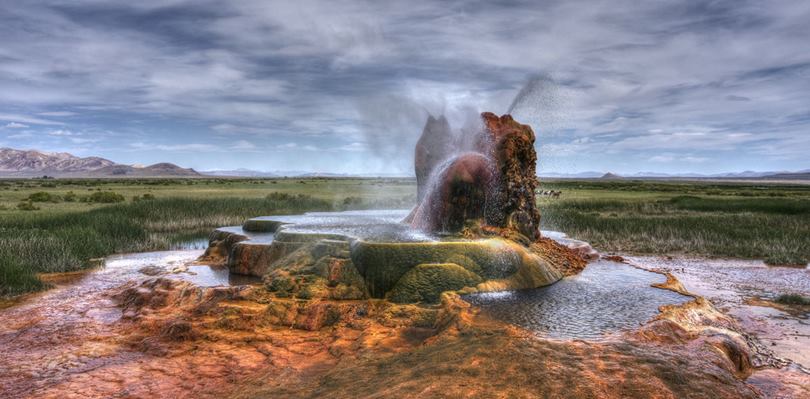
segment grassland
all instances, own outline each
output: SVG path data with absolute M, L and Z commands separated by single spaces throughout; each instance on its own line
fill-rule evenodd
M 188 180 L 17 180 L 0 182 L 0 297 L 22 293 L 43 288 L 35 273 L 63 272 L 83 269 L 94 264 L 93 259 L 116 253 L 169 249 L 176 242 L 206 236 L 213 227 L 240 224 L 247 218 L 258 215 L 300 213 L 304 211 L 378 207 L 406 207 L 415 202 L 411 183 L 385 180 L 319 179 L 297 180 L 293 179 L 257 180 L 190 179 Z
M 43 288 L 36 273 L 70 271 L 89 267 L 94 259 L 114 253 L 168 249 L 176 242 L 205 236 L 215 226 L 241 224 L 245 218 L 257 215 L 292 213 L 314 210 L 332 210 L 370 208 L 408 208 L 415 202 L 415 182 L 411 179 L 189 179 L 71 180 L 0 180 L 0 297 Z M 807 263 L 810 252 L 810 186 L 742 183 L 601 181 L 544 181 L 541 190 L 560 190 L 563 194 L 557 199 L 539 197 L 544 229 L 559 230 L 590 242 L 600 250 L 624 253 L 661 254 L 687 254 L 723 257 L 763 258 L 775 263 Z
M 572 236 L 589 242 L 601 251 L 644 254 L 681 254 L 717 257 L 757 258 L 773 264 L 806 264 L 810 258 L 810 185 L 781 185 L 746 183 L 676 182 L 625 181 L 612 182 L 592 181 L 558 181 L 544 183 L 544 189 L 562 190 L 561 200 L 540 199 L 544 228 L 563 231 Z

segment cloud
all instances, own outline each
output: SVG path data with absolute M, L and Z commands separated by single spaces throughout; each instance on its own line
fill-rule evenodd
M 257 147 L 252 143 L 246 140 L 238 140 L 230 147 L 232 150 L 243 151 L 248 151 L 257 149 Z
M 220 133 L 234 135 L 271 135 L 274 130 L 266 128 L 252 126 L 236 125 L 228 123 L 220 123 L 209 127 L 214 131 Z
M 56 130 L 50 131 L 47 133 L 52 136 L 73 136 L 78 134 L 69 130 L 65 129 L 60 129 Z
M 336 148 L 337 151 L 360 152 L 363 152 L 368 150 L 368 148 L 365 144 L 358 142 L 353 142 Z
M 313 151 L 317 151 L 321 150 L 317 147 L 312 145 L 302 145 L 294 142 L 287 143 L 275 146 L 275 149 L 282 150 L 294 150 Z
M 51 111 L 47 112 L 39 112 L 38 115 L 53 117 L 66 117 L 78 115 L 77 113 L 68 111 Z
M 212 152 L 223 151 L 220 147 L 211 144 L 199 143 L 192 143 L 168 145 L 162 144 L 150 144 L 139 142 L 129 144 L 133 149 L 142 150 L 154 150 L 172 152 Z
M 24 123 L 36 125 L 64 125 L 63 123 L 29 116 L 17 114 L 0 113 L 0 121 L 10 121 L 10 123 Z
M 730 94 L 725 97 L 726 100 L 731 101 L 751 101 L 751 99 L 747 97 L 742 96 L 732 95 Z
M 97 138 L 85 138 L 75 137 L 71 137 L 67 139 L 74 144 L 82 144 L 95 143 L 101 141 L 101 139 Z
M 27 128 L 31 126 L 20 123 L 14 122 L 9 122 L 4 126 L 5 128 L 14 129 Z
M 106 145 L 123 156 L 134 148 L 128 142 L 161 143 L 156 149 L 182 157 L 194 151 L 222 152 L 217 159 L 198 162 L 239 162 L 247 158 L 222 149 L 256 150 L 243 143 L 293 143 L 296 147 L 267 146 L 268 150 L 322 151 L 311 166 L 353 169 L 384 168 L 379 172 L 412 171 L 412 148 L 428 113 L 447 113 L 459 127 L 471 113 L 486 110 L 504 113 L 522 90 L 513 110 L 515 118 L 534 126 L 544 166 L 610 170 L 629 168 L 646 169 L 647 164 L 691 167 L 700 158 L 710 158 L 702 167 L 794 169 L 807 168 L 800 147 L 810 126 L 810 55 L 804 50 L 810 31 L 810 5 L 804 0 L 787 0 L 765 8 L 755 0 L 721 0 L 703 4 L 618 0 L 611 2 L 485 2 L 412 0 L 406 3 L 320 0 L 288 3 L 249 0 L 224 4 L 207 1 L 135 2 L 43 0 L 0 4 L 0 100 L 0 122 L 33 125 L 37 133 L 19 145 L 35 145 L 48 126 L 84 133 L 76 139 L 91 140 L 110 129 L 122 134 L 102 137 Z M 267 163 L 262 169 L 283 168 L 297 160 L 277 157 L 254 160 Z M 664 152 L 672 155 L 669 163 L 653 160 Z
M 6 136 L 7 138 L 12 139 L 25 139 L 34 137 L 33 133 L 29 131 L 24 131 L 24 132 L 13 134 Z
M 692 163 L 701 163 L 705 162 L 710 159 L 706 157 L 695 156 L 691 155 L 681 155 L 670 153 L 667 154 L 661 154 L 650 157 L 649 160 L 650 162 L 661 163 L 681 162 Z
M 675 156 L 671 155 L 656 155 L 649 158 L 650 163 L 651 162 L 661 162 L 665 163 L 674 161 L 676 159 Z

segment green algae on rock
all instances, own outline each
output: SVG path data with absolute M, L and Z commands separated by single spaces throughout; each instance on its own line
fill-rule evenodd
M 494 238 L 485 240 L 465 241 L 443 241 L 423 243 L 379 243 L 356 241 L 352 244 L 352 259 L 358 270 L 364 277 L 372 297 L 384 297 L 407 272 L 421 264 L 450 262 L 451 259 L 462 259 L 458 265 L 479 276 L 486 287 L 502 287 L 508 289 L 533 288 L 550 284 L 560 279 L 562 275 L 553 265 L 532 254 L 523 246 L 503 239 Z
M 528 247 L 508 239 L 494 237 L 472 240 L 459 237 L 448 237 L 435 241 L 409 242 L 379 242 L 357 238 L 333 232 L 326 233 L 289 231 L 295 224 L 285 220 L 270 238 L 264 235 L 254 235 L 239 228 L 222 228 L 211 234 L 209 249 L 204 257 L 208 261 L 220 260 L 233 273 L 264 277 L 265 287 L 279 297 L 305 299 L 340 299 L 393 298 L 400 303 L 409 298 L 415 302 L 435 303 L 442 292 L 466 288 L 466 292 L 477 292 L 533 288 L 548 285 L 560 279 L 568 266 L 561 264 L 562 270 L 555 265 L 556 259 L 567 258 L 544 253 L 567 250 L 563 246 L 538 248 Z M 437 287 L 413 282 L 422 280 L 423 269 L 410 273 L 421 265 L 435 265 L 453 263 L 455 269 L 465 270 L 464 284 L 446 283 L 444 277 L 457 282 L 458 272 L 449 277 L 432 272 Z M 271 219 L 264 217 L 265 223 L 271 224 Z M 393 297 L 393 290 L 400 286 Z
M 212 234 L 206 260 L 219 259 L 234 273 L 264 277 L 267 288 L 278 296 L 302 299 L 329 298 L 388 298 L 395 301 L 436 303 L 443 292 L 464 289 L 468 292 L 508 290 L 542 287 L 581 270 L 586 262 L 566 247 L 545 244 L 539 230 L 540 218 L 534 192 L 537 185 L 535 135 L 531 127 L 517 122 L 509 115 L 498 116 L 487 112 L 481 114 L 479 129 L 452 132 L 446 118 L 429 118 L 415 151 L 415 165 L 419 202 L 412 211 L 396 217 L 395 211 L 313 213 L 297 216 L 267 216 L 250 219 L 239 228 L 225 228 Z
M 387 296 L 389 300 L 396 303 L 415 303 L 419 302 L 436 303 L 443 292 L 460 290 L 466 287 L 473 287 L 482 281 L 481 277 L 454 263 L 444 263 L 442 264 L 421 264 L 409 270 L 397 283 Z

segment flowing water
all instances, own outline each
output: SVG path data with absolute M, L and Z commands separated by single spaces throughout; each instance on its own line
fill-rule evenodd
M 209 243 L 209 239 L 206 237 L 199 237 L 199 238 L 181 241 L 171 244 L 169 249 L 174 251 L 181 250 L 204 250 L 208 247 Z
M 660 283 L 666 280 L 663 275 L 646 271 L 621 263 L 606 261 L 598 261 L 587 266 L 581 274 L 566 278 L 550 286 L 535 289 L 467 295 L 463 299 L 482 308 L 485 313 L 493 317 L 533 331 L 542 336 L 560 339 L 602 340 L 613 334 L 636 328 L 653 318 L 661 305 L 684 303 L 690 298 L 668 290 L 651 287 L 651 284 Z
M 272 216 L 255 218 L 255 220 L 272 220 L 290 224 L 283 227 L 284 231 L 300 233 L 338 234 L 359 239 L 382 242 L 418 242 L 431 241 L 436 238 L 406 224 L 400 223 L 408 214 L 410 210 L 365 210 L 361 211 L 327 212 L 311 212 L 300 215 Z M 263 240 L 263 235 L 247 233 L 253 239 Z M 229 229 L 241 229 L 237 227 L 230 227 Z
M 758 298 L 773 299 L 782 294 L 793 293 L 810 297 L 810 270 L 806 267 L 771 267 L 757 260 L 646 257 L 628 257 L 629 261 L 641 267 L 666 271 L 678 278 L 687 290 L 708 299 L 721 310 L 735 318 L 746 332 L 755 337 L 762 344 L 758 349 L 765 362 L 793 363 L 810 372 L 810 312 L 792 314 L 768 305 L 763 301 L 751 301 Z

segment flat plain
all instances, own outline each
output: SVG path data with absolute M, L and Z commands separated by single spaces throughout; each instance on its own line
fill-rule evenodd
M 0 296 L 16 295 L 45 287 L 36 274 L 79 270 L 94 266 L 94 260 L 115 253 L 168 249 L 180 242 L 203 238 L 216 226 L 241 224 L 244 219 L 254 216 L 319 211 L 380 208 L 408 209 L 415 203 L 415 180 L 406 178 L 290 178 L 238 179 L 207 178 L 203 179 L 36 179 L 0 180 Z M 541 180 L 538 201 L 543 217 L 543 229 L 561 231 L 575 238 L 588 241 L 601 252 L 648 255 L 685 255 L 755 259 L 763 259 L 772 264 L 806 264 L 810 258 L 810 185 L 760 182 L 612 180 Z M 541 194 L 557 191 L 559 196 Z

